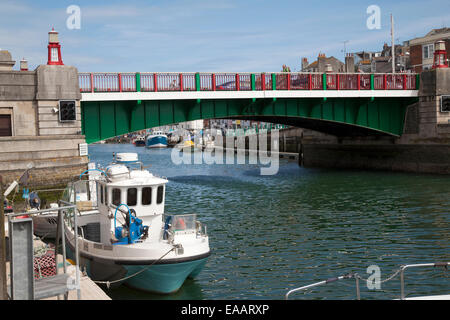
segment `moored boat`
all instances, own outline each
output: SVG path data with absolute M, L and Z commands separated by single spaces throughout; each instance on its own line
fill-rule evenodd
M 145 137 L 141 136 L 137 136 L 133 141 L 133 144 L 137 147 L 144 147 L 146 145 L 146 141 Z
M 67 186 L 66 201 L 76 203 L 79 213 L 77 224 L 81 234 L 78 240 L 78 247 L 81 258 L 81 263 L 93 280 L 123 283 L 141 290 L 165 294 L 177 291 L 188 277 L 193 278 L 199 274 L 205 264 L 210 253 L 209 240 L 206 229 L 197 219 L 196 214 L 168 214 L 164 212 L 165 195 L 167 179 L 155 176 L 143 168 L 141 163 L 138 169 L 115 162 L 106 167 L 96 181 L 96 202 L 87 195 L 87 201 L 77 201 L 80 197 L 79 193 L 86 193 L 88 181 L 82 179 Z M 73 251 L 75 247 L 75 226 L 65 222 L 66 240 L 69 248 Z
M 166 135 L 161 131 L 155 131 L 147 136 L 146 139 L 146 147 L 149 148 L 166 148 L 168 145 L 168 140 Z

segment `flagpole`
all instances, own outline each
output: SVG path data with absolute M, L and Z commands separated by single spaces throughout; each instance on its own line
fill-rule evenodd
M 392 73 L 395 73 L 395 51 L 394 34 L 394 23 L 393 16 L 391 13 L 391 41 L 392 45 L 391 49 L 392 49 L 391 53 L 392 57 Z
M 0 300 L 8 300 L 7 286 L 6 265 L 6 248 L 5 227 L 4 203 L 4 201 L 2 180 L 2 176 L 0 174 Z

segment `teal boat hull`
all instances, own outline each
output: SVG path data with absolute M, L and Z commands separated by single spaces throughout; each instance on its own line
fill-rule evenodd
M 108 281 L 112 282 L 112 287 L 116 287 L 122 284 L 144 291 L 161 294 L 168 294 L 177 292 L 183 284 L 187 278 L 193 279 L 200 273 L 207 261 L 209 254 L 205 255 L 198 259 L 182 262 L 140 265 L 118 264 L 110 260 L 99 260 L 80 253 L 82 271 L 85 270 L 90 278 L 95 281 Z M 74 260 L 73 249 L 70 244 L 66 248 L 68 257 Z
M 187 278 L 195 278 L 202 270 L 208 258 L 203 258 L 201 259 L 192 261 L 168 264 L 156 264 L 151 266 L 141 265 L 124 265 L 127 271 L 126 276 L 130 276 L 138 273 L 138 274 L 126 280 L 124 284 L 137 289 L 155 293 L 166 294 L 173 293 L 179 290 L 179 289 Z

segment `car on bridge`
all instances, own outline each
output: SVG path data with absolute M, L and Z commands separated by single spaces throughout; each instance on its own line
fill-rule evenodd
M 230 81 L 220 84 L 216 84 L 216 90 L 235 90 L 236 86 L 236 85 L 235 81 Z

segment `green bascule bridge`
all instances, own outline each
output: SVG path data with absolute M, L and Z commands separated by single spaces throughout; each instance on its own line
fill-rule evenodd
M 407 106 L 418 101 L 419 78 L 417 74 L 405 73 L 393 74 L 340 73 L 128 73 L 78 73 L 81 97 L 82 133 L 86 138 L 86 142 L 91 143 L 138 130 L 198 119 L 236 119 L 261 121 L 289 125 L 314 130 L 339 136 L 364 136 L 371 135 L 402 136 Z

